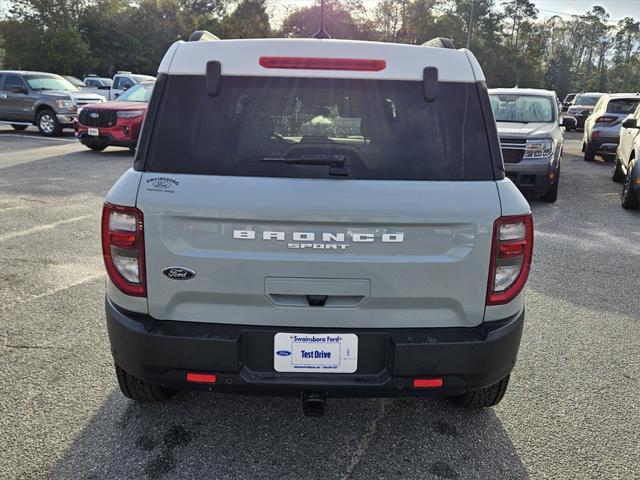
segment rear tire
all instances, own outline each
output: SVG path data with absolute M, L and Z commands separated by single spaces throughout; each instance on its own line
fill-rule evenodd
M 640 200 L 638 199 L 638 195 L 633 188 L 634 180 L 634 165 L 630 163 L 624 182 L 623 190 L 621 198 L 621 204 L 624 209 L 633 210 L 637 210 L 640 205 Z
M 494 406 L 500 403 L 505 394 L 510 378 L 508 374 L 507 376 L 495 384 L 482 389 L 468 392 L 464 394 L 451 397 L 451 399 L 455 405 L 465 408 L 474 409 L 485 408 Z
M 173 395 L 173 391 L 137 378 L 124 371 L 119 365 L 115 364 L 115 370 L 121 392 L 127 397 L 138 402 L 155 402 L 165 400 L 169 398 Z
M 621 167 L 620 160 L 616 158 L 615 160 L 613 172 L 612 176 L 612 180 L 617 183 L 621 183 L 625 180 L 625 176 L 622 171 Z
M 15 124 L 11 124 L 14 130 L 18 131 L 22 131 L 26 129 L 29 126 L 25 125 Z
M 590 143 L 587 143 L 585 147 L 584 154 L 584 160 L 590 162 L 594 161 L 595 160 L 596 150 Z
M 62 132 L 62 127 L 60 124 L 54 111 L 49 109 L 44 109 L 39 112 L 37 116 L 37 126 L 41 134 L 45 136 L 57 136 Z

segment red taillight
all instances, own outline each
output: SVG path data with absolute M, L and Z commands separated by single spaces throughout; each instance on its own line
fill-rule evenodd
M 102 245 L 104 262 L 110 279 L 119 290 L 128 295 L 142 297 L 146 296 L 143 226 L 143 216 L 141 211 L 133 207 L 126 207 L 105 203 L 102 216 Z
M 437 388 L 443 386 L 443 378 L 426 378 L 424 379 L 414 379 L 413 384 L 413 388 Z
M 517 216 L 507 216 L 501 217 L 495 221 L 494 225 L 488 285 L 487 305 L 498 305 L 507 303 L 514 299 L 522 290 L 527 280 L 531 263 L 533 247 L 533 224 L 531 214 Z
M 282 57 L 264 56 L 259 58 L 259 63 L 263 68 L 280 69 L 300 69 L 323 70 L 369 71 L 380 71 L 386 69 L 386 61 L 377 59 L 359 59 L 337 58 L 305 57 Z
M 191 372 L 187 372 L 186 377 L 187 381 L 193 383 L 203 383 L 212 384 L 217 382 L 217 376 L 213 374 L 197 373 Z
M 618 117 L 614 116 L 610 116 L 604 115 L 596 118 L 595 121 L 597 123 L 610 123 L 614 122 L 618 120 Z

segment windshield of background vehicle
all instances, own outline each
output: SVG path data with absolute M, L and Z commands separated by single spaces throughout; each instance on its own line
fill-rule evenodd
M 622 114 L 632 114 L 636 109 L 640 103 L 640 98 L 633 99 L 613 99 L 608 102 L 606 113 Z
M 25 79 L 31 89 L 36 90 L 54 90 L 63 91 L 76 92 L 79 90 L 68 81 L 61 77 L 54 75 L 26 75 Z
M 580 95 L 574 103 L 574 105 L 592 106 L 596 104 L 601 97 L 602 96 L 590 96 Z
M 139 84 L 131 88 L 118 97 L 118 101 L 140 102 L 147 103 L 150 101 L 151 95 L 153 91 L 154 83 L 149 83 L 147 84 Z
M 423 180 L 493 180 L 493 166 L 477 86 L 473 83 L 439 83 L 437 100 L 430 104 L 424 100 L 422 82 L 410 81 L 292 78 L 276 77 L 223 77 L 219 96 L 207 95 L 205 76 L 176 76 L 167 77 L 149 150 L 147 170 L 161 172 L 270 177 Z
M 508 93 L 510 94 L 490 94 L 490 101 L 496 122 L 533 123 L 546 123 L 553 122 L 555 118 L 552 100 L 548 97 L 544 96 L 540 96 Z

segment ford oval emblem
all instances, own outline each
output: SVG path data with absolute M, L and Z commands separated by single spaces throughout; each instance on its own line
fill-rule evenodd
M 175 280 L 188 280 L 193 278 L 197 274 L 192 270 L 184 267 L 174 266 L 170 266 L 172 267 L 167 267 L 162 270 L 162 273 L 169 278 Z
M 280 350 L 275 353 L 278 355 L 284 357 L 291 355 L 291 352 L 287 350 Z
M 90 117 L 94 119 L 96 119 L 100 117 L 99 113 L 95 112 L 93 112 L 89 114 Z

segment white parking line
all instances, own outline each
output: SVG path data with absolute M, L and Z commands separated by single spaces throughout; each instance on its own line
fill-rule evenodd
M 0 241 L 6 241 L 6 240 L 38 232 L 52 229 L 58 226 L 92 217 L 94 215 L 80 215 L 82 216 L 75 217 L 68 219 L 63 220 L 49 224 L 42 225 L 26 230 L 15 232 L 13 232 L 0 236 Z
M 41 298 L 46 297 L 79 285 L 104 277 L 104 273 L 87 276 L 69 284 L 47 291 L 37 295 L 32 296 L 23 300 L 0 307 L 0 312 L 5 311 L 24 303 L 33 301 Z
M 78 141 L 74 138 L 64 138 L 48 137 L 33 135 L 8 134 L 7 134 L 0 133 L 0 138 L 7 137 L 27 139 L 47 140 L 70 143 L 75 143 Z

